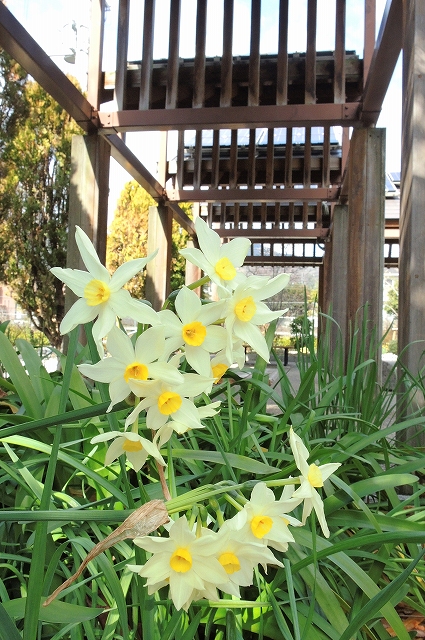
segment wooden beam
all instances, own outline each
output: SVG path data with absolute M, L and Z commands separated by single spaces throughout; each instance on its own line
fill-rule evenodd
M 195 130 L 210 129 L 267 128 L 281 127 L 324 126 L 329 125 L 333 126 L 354 127 L 359 125 L 358 112 L 360 102 L 341 104 L 289 105 L 265 105 L 245 107 L 211 107 L 199 109 L 185 108 L 171 109 L 152 109 L 143 111 L 100 112 L 99 117 L 104 133 L 112 133 L 122 131 L 164 130 L 181 130 L 188 129 Z
M 149 108 L 150 104 L 151 85 L 153 64 L 154 25 L 155 13 L 155 0 L 145 0 L 144 9 L 143 38 L 142 61 L 141 60 L 140 81 L 139 110 L 144 110 Z
M 423 54 L 425 39 L 425 4 L 420 0 L 407 0 L 405 4 L 403 66 L 403 87 L 402 156 L 399 276 L 400 280 L 399 303 L 399 352 L 402 363 L 413 376 L 417 376 L 424 366 L 425 334 L 425 263 L 424 259 L 425 231 L 424 218 L 425 184 L 424 165 L 425 147 L 424 113 L 423 108 L 425 92 L 425 59 Z M 423 394 L 418 392 L 412 400 L 412 409 L 424 406 Z M 423 436 L 419 445 L 424 446 Z
M 69 221 L 69 233 L 67 259 L 67 266 L 71 268 L 84 269 L 75 240 L 75 225 L 80 226 L 93 242 L 101 262 L 105 263 L 106 251 L 107 221 L 109 181 L 109 162 L 110 148 L 103 138 L 95 135 L 73 136 L 72 140 L 71 161 L 72 168 L 70 186 Z
M 403 0 L 387 0 L 386 5 L 370 67 L 363 95 L 363 101 L 360 118 L 365 126 L 376 125 L 386 93 L 402 48 L 403 32 L 402 26 L 403 22 Z
M 138 159 L 120 138 L 116 134 L 105 138 L 111 147 L 111 155 L 156 201 L 164 201 L 166 196 L 164 188 L 154 177 Z M 170 205 L 173 212 L 173 216 L 186 231 L 192 235 L 195 233 L 193 223 L 187 215 L 175 203 Z
M 96 111 L 82 94 L 56 65 L 17 20 L 1 1 L 0 4 L 0 46 L 20 64 L 70 115 L 86 133 L 96 132 L 98 123 Z
M 127 89 L 126 85 L 127 75 L 127 57 L 129 33 L 130 0 L 119 0 L 118 15 L 117 44 L 116 69 L 116 76 L 114 92 L 114 99 L 117 105 L 117 110 L 122 110 L 126 109 L 126 101 Z
M 220 228 L 214 229 L 221 238 L 247 237 L 254 241 L 263 241 L 275 242 L 281 239 L 290 240 L 306 240 L 311 241 L 314 239 L 323 239 L 327 237 L 329 233 L 329 229 L 318 228 L 314 229 L 280 229 L 275 227 L 271 229 L 230 229 Z
M 148 232 L 148 255 L 158 249 L 158 253 L 154 260 L 150 261 L 146 266 L 146 278 L 145 293 L 146 297 L 152 304 L 153 308 L 157 311 L 161 309 L 170 292 L 171 255 L 172 235 L 172 216 L 171 212 L 166 205 L 161 204 L 157 206 L 151 206 L 149 209 Z
M 349 217 L 348 228 L 349 232 L 348 269 L 350 276 L 349 296 L 347 293 L 347 311 L 348 321 L 354 327 L 360 319 L 358 313 L 368 307 L 367 314 L 370 332 L 368 338 L 369 344 L 372 345 L 372 332 L 376 332 L 377 341 L 382 334 L 384 235 L 385 165 L 385 129 L 368 128 L 355 130 L 351 139 L 349 162 Z M 376 353 L 379 362 L 380 354 Z
M 246 189 L 233 188 L 227 189 L 217 189 L 179 190 L 167 189 L 167 196 L 170 201 L 203 202 L 221 202 L 221 201 L 242 203 L 247 202 L 290 202 L 311 201 L 315 202 L 319 200 L 328 201 L 335 201 L 338 196 L 338 187 L 331 187 L 329 188 L 299 188 L 269 189 L 265 188 L 261 189 L 250 188 Z

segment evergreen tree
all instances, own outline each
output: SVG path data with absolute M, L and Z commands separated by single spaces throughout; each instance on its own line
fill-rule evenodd
M 69 116 L 37 83 L 30 81 L 13 61 L 3 52 L 0 65 L 2 90 L 0 125 L 0 280 L 10 287 L 17 302 L 28 314 L 34 326 L 45 334 L 52 345 L 58 347 L 61 343 L 59 326 L 64 314 L 64 292 L 62 283 L 50 273 L 51 266 L 65 266 L 66 256 L 71 146 L 71 137 L 80 130 Z

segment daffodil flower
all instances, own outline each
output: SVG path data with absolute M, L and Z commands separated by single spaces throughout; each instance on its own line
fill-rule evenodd
M 177 315 L 169 310 L 159 311 L 158 316 L 165 329 L 167 337 L 164 358 L 183 346 L 186 359 L 190 366 L 200 375 L 209 376 L 211 372 L 210 363 L 210 354 L 218 351 L 226 346 L 227 338 L 227 333 L 224 327 L 213 324 L 220 319 L 223 306 L 222 302 L 215 302 L 203 305 L 197 295 L 187 287 L 183 287 L 176 297 L 175 306 Z
M 129 292 L 122 288 L 126 282 L 143 269 L 146 264 L 155 257 L 156 252 L 145 258 L 141 258 L 129 261 L 120 266 L 111 276 L 106 268 L 102 265 L 88 236 L 77 225 L 76 230 L 76 242 L 87 271 L 65 268 L 55 267 L 50 270 L 56 277 L 64 282 L 80 299 L 76 301 L 61 322 L 60 328 L 61 334 L 66 334 L 78 325 L 97 319 L 93 326 L 93 337 L 98 344 L 105 337 L 115 324 L 117 317 L 121 318 L 129 316 L 139 322 L 152 325 L 158 323 L 156 313 L 149 305 L 132 298 Z
M 155 435 L 154 443 L 160 448 L 169 440 L 174 432 L 180 435 L 181 434 L 185 433 L 192 428 L 186 421 L 180 421 L 175 418 L 173 418 L 158 429 Z M 220 406 L 221 402 L 219 400 L 200 407 L 195 407 L 196 409 L 199 422 L 196 428 L 203 428 L 204 426 L 200 421 L 205 418 L 211 417 L 217 413 L 216 409 Z
M 185 430 L 203 427 L 198 409 L 190 398 L 195 397 L 211 389 L 214 380 L 197 374 L 183 374 L 183 383 L 171 385 L 159 380 L 147 381 L 129 379 L 129 385 L 134 394 L 143 399 L 126 419 L 126 427 L 133 423 L 142 410 L 147 409 L 146 422 L 149 429 L 157 430 L 169 422 L 172 427 L 176 424 L 177 431 L 179 425 L 183 425 Z
M 252 276 L 243 280 L 231 295 L 227 294 L 227 303 L 224 311 L 225 327 L 228 332 L 227 356 L 231 359 L 234 339 L 240 339 L 252 347 L 264 360 L 269 361 L 269 352 L 266 341 L 258 326 L 269 322 L 281 316 L 285 311 L 271 311 L 262 300 L 269 298 L 282 290 L 287 284 L 289 280 L 289 274 L 281 274 L 269 280 L 259 276 Z
M 169 584 L 170 596 L 177 610 L 182 608 L 187 609 L 193 599 L 198 597 L 206 591 L 211 589 L 211 585 L 224 584 L 228 581 L 228 575 L 216 557 L 216 551 L 221 543 L 217 535 L 213 533 L 197 536 L 190 530 L 186 517 L 182 516 L 170 526 L 168 538 L 146 536 L 134 539 L 135 544 L 154 555 L 143 565 L 128 565 L 128 568 L 143 577 L 147 578 L 146 586 L 149 588 Z
M 234 289 L 238 282 L 241 274 L 235 270 L 242 265 L 249 250 L 251 243 L 249 239 L 245 238 L 236 238 L 227 243 L 222 244 L 219 235 L 214 231 L 199 217 L 195 220 L 195 228 L 197 235 L 200 249 L 188 248 L 180 250 L 180 253 L 190 262 L 201 268 L 204 273 L 208 275 L 213 282 L 229 290 Z
M 121 455 L 125 454 L 135 471 L 139 471 L 145 463 L 148 457 L 151 456 L 163 466 L 167 466 L 155 444 L 135 433 L 131 432 L 126 432 L 112 431 L 96 436 L 91 439 L 91 443 L 95 444 L 115 439 L 108 449 L 105 458 L 105 466 L 108 466 Z
M 163 355 L 165 346 L 164 327 L 156 326 L 148 329 L 138 337 L 134 347 L 131 340 L 125 332 L 114 326 L 109 333 L 107 340 L 107 349 L 111 356 L 104 359 L 93 365 L 83 364 L 78 366 L 79 371 L 85 376 L 94 380 L 105 383 L 109 383 L 109 393 L 111 401 L 108 411 L 116 404 L 126 398 L 132 392 L 129 383 L 130 379 L 142 380 L 153 379 L 160 379 L 172 384 L 182 382 L 183 378 L 175 366 L 169 363 L 158 361 Z
M 303 508 L 302 522 L 304 525 L 313 508 L 316 514 L 322 530 L 325 537 L 329 537 L 330 534 L 324 513 L 324 507 L 322 499 L 318 493 L 317 488 L 323 487 L 324 483 L 329 477 L 333 473 L 339 468 L 340 463 L 330 463 L 319 466 L 315 464 L 308 464 L 309 452 L 299 436 L 297 436 L 291 426 L 290 433 L 290 444 L 296 465 L 302 474 L 300 480 L 301 486 L 294 492 L 293 497 L 304 501 Z
M 276 559 L 268 547 L 262 543 L 246 540 L 241 536 L 241 532 L 226 528 L 225 524 L 220 529 L 218 533 L 222 543 L 216 555 L 219 562 L 225 570 L 228 576 L 228 583 L 216 585 L 220 590 L 240 598 L 239 587 L 252 585 L 252 577 L 254 568 L 260 563 L 267 572 L 267 564 L 283 567 L 282 563 Z
M 273 491 L 263 482 L 259 482 L 253 488 L 249 502 L 245 503 L 244 508 L 231 519 L 226 521 L 223 526 L 239 531 L 240 539 L 246 541 L 261 542 L 280 551 L 287 551 L 289 541 L 294 543 L 294 539 L 288 528 L 288 524 L 295 526 L 301 526 L 301 522 L 288 515 L 302 500 L 291 497 L 286 499 L 286 495 L 282 495 L 284 499 L 276 500 Z

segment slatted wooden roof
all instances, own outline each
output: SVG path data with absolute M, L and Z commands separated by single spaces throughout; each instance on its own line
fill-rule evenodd
M 0 42 L 69 111 L 87 132 L 98 132 L 110 143 L 112 154 L 157 200 L 168 202 L 180 222 L 189 230 L 193 227 L 177 205 L 181 201 L 205 202 L 208 221 L 223 237 L 248 236 L 259 248 L 251 260 L 274 259 L 278 262 L 320 262 L 323 251 L 319 248 L 331 231 L 333 205 L 346 199 L 347 185 L 344 181 L 349 151 L 349 127 L 369 126 L 376 123 L 388 83 L 401 48 L 401 2 L 388 0 L 377 40 L 375 41 L 375 0 L 363 0 L 364 26 L 360 50 L 346 50 L 347 0 L 328 0 L 336 10 L 328 29 L 336 35 L 333 51 L 316 51 L 318 12 L 325 6 L 317 0 L 307 0 L 304 52 L 288 51 L 289 0 L 268 1 L 245 0 L 250 12 L 249 56 L 236 52 L 233 33 L 238 26 L 234 0 L 214 0 L 222 9 L 222 55 L 206 57 L 206 42 L 209 26 L 206 0 L 191 1 L 196 14 L 195 55 L 189 59 L 180 57 L 180 40 L 183 0 L 169 0 L 169 24 L 155 8 L 155 0 L 119 0 L 116 40 L 116 69 L 102 70 L 102 59 L 106 0 L 93 0 L 87 99 L 83 98 L 0 3 Z M 174 156 L 163 144 L 159 178 L 154 178 L 124 144 L 124 131 L 178 131 L 178 141 Z M 143 5 L 142 59 L 129 61 L 127 53 L 131 29 L 130 18 L 133 5 Z M 276 53 L 266 55 L 260 51 L 262 7 L 273 11 L 278 33 Z M 162 36 L 168 43 L 168 58 L 154 60 L 154 37 L 160 23 Z M 343 127 L 339 142 L 335 144 L 334 127 Z M 113 109 L 104 104 L 113 99 Z

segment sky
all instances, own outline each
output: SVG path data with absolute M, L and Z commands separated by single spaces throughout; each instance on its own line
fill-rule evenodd
M 10 10 L 63 71 L 77 77 L 84 88 L 86 80 L 87 58 L 91 0 L 8 0 L 6 4 Z M 390 85 L 377 126 L 387 128 L 387 147 L 386 166 L 388 172 L 400 172 L 401 139 L 401 89 L 402 83 L 401 60 L 399 60 Z M 306 22 L 307 0 L 290 0 L 289 9 L 288 50 L 293 52 L 306 50 L 304 26 Z M 318 0 L 316 47 L 318 51 L 333 50 L 335 35 L 329 24 L 334 24 L 335 0 Z M 276 53 L 278 37 L 276 20 L 278 0 L 262 0 L 260 53 Z M 222 52 L 222 39 L 223 3 L 219 0 L 208 2 L 206 56 L 220 56 Z M 346 50 L 354 50 L 362 56 L 363 11 L 364 0 L 348 0 L 347 5 L 347 23 Z M 195 45 L 196 0 L 182 0 L 180 43 L 180 57 L 193 57 Z M 250 22 L 250 10 L 248 0 L 235 0 L 235 22 L 233 53 L 241 55 L 249 54 Z M 118 11 L 118 0 L 107 0 L 110 8 L 106 15 L 103 69 L 108 70 L 115 68 L 115 36 Z M 152 156 L 150 149 L 156 148 L 157 133 L 139 134 L 127 135 L 127 143 L 151 172 L 156 173 L 157 158 Z M 142 41 L 140 36 L 143 22 L 143 2 L 132 0 L 130 7 L 130 21 L 134 28 L 130 30 L 128 60 L 140 60 Z M 156 29 L 154 35 L 154 59 L 166 58 L 168 54 L 167 38 L 161 37 L 160 29 L 169 24 L 169 0 L 157 0 L 156 15 L 162 18 L 156 21 Z M 131 178 L 115 161 L 111 161 L 110 208 L 112 214 L 123 185 Z M 377 28 L 378 30 L 386 0 L 377 0 Z M 75 64 L 66 63 L 64 56 L 71 53 L 71 49 L 77 50 Z

